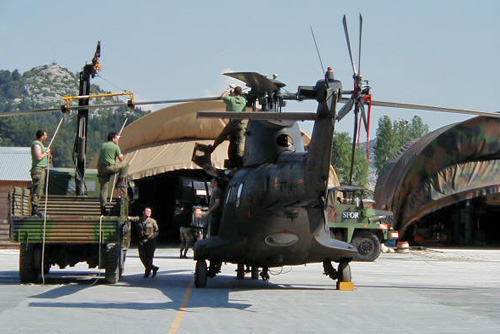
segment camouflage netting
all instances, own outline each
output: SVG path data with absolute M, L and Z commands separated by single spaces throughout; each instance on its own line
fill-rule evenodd
M 395 227 L 404 233 L 408 226 L 430 213 L 467 199 L 500 192 L 500 119 L 489 117 L 477 117 L 466 121 L 441 128 L 418 140 L 388 163 L 387 167 L 380 174 L 375 190 L 376 207 L 394 211 Z

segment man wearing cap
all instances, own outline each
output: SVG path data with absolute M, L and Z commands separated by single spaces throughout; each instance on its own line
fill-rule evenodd
M 240 119 L 234 119 L 229 121 L 214 142 L 210 150 L 213 152 L 217 146 L 221 144 L 225 140 L 229 138 L 230 142 L 229 151 L 229 158 L 233 167 L 238 167 L 242 166 L 244 150 L 244 138 L 247 121 Z M 221 98 L 227 106 L 227 111 L 236 112 L 242 112 L 246 110 L 247 101 L 242 92 L 242 88 L 239 86 L 230 85 L 229 89 L 222 93 Z
M 32 212 L 33 215 L 42 216 L 38 208 L 40 198 L 43 193 L 46 175 L 46 169 L 49 164 L 50 152 L 50 148 L 45 148 L 44 143 L 48 137 L 48 133 L 43 130 L 38 130 L 36 133 L 36 140 L 32 141 L 31 147 L 32 167 L 30 171 L 32 182 L 32 194 L 31 198 Z
M 111 176 L 115 174 L 119 173 L 118 183 L 118 187 L 126 187 L 126 179 L 129 163 L 127 162 L 123 162 L 125 157 L 121 152 L 118 142 L 120 137 L 118 133 L 114 132 L 110 132 L 108 135 L 108 141 L 102 144 L 101 147 L 98 160 L 98 177 L 101 188 L 100 195 L 101 214 L 106 215 L 107 211 L 105 206 L 109 183 Z M 117 158 L 119 162 L 116 161 Z

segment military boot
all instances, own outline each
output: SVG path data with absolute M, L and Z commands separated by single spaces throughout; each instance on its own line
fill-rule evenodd
M 32 208 L 32 215 L 40 217 L 43 217 L 43 213 L 38 210 L 38 206 L 37 205 L 33 205 Z

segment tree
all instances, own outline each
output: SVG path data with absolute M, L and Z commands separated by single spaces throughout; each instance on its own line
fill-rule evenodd
M 349 183 L 351 161 L 352 143 L 352 139 L 348 133 L 344 132 L 340 133 L 334 133 L 332 149 L 332 158 L 331 162 L 339 178 L 342 183 Z M 362 187 L 366 186 L 368 182 L 368 176 L 369 164 L 363 150 L 360 149 L 356 149 L 354 158 L 353 177 L 353 183 Z
M 395 155 L 400 148 L 398 136 L 397 136 L 390 118 L 388 116 L 384 116 L 379 119 L 378 126 L 376 134 L 377 138 L 377 142 L 374 149 L 375 156 L 375 160 L 374 164 L 376 169 L 378 175 L 386 165 L 387 161 Z
M 383 116 L 379 121 L 377 132 L 377 143 L 375 147 L 375 165 L 378 175 L 386 165 L 387 161 L 394 157 L 401 148 L 410 143 L 420 138 L 428 133 L 428 127 L 419 116 L 414 116 L 410 122 L 406 120 L 402 119 L 397 120 L 392 123 L 390 118 L 387 116 Z

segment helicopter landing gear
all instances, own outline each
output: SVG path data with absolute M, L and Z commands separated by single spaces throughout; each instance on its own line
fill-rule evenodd
M 207 273 L 208 277 L 212 278 L 216 276 L 216 274 L 220 273 L 222 264 L 220 261 L 210 261 L 210 264 Z
M 338 281 L 341 282 L 351 282 L 352 279 L 351 274 L 350 266 L 348 262 L 340 262 L 338 268 Z
M 324 275 L 326 275 L 330 277 L 330 278 L 334 280 L 338 280 L 338 282 L 351 282 L 352 278 L 351 273 L 349 262 L 340 262 L 337 270 L 334 269 L 330 261 L 326 260 L 324 262 L 323 260 Z
M 323 263 L 324 272 L 323 274 L 330 277 L 332 280 L 336 280 L 338 278 L 338 274 L 337 270 L 334 269 L 330 261 L 326 260 L 324 260 Z
M 255 266 L 252 266 L 251 269 L 251 279 L 255 280 L 259 278 L 259 268 Z
M 268 267 L 264 267 L 263 266 L 262 271 L 260 274 L 261 278 L 265 281 L 268 281 L 270 277 L 269 276 Z
M 196 261 L 195 272 L 195 286 L 198 288 L 202 288 L 206 287 L 207 281 L 207 265 L 205 260 L 204 259 L 200 259 Z
M 245 265 L 241 263 L 238 263 L 236 272 L 237 272 L 236 278 L 239 279 L 244 279 L 245 273 Z

